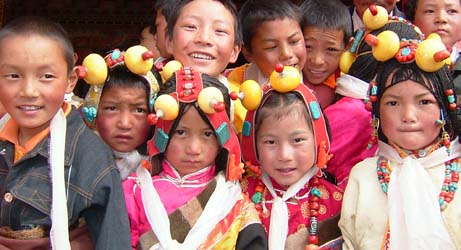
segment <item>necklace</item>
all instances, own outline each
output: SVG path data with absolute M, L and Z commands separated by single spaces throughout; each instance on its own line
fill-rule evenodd
M 441 191 L 439 195 L 439 200 L 440 210 L 444 211 L 449 203 L 453 200 L 455 194 L 458 186 L 457 185 L 459 178 L 460 169 L 458 166 L 459 158 L 456 158 L 445 162 L 445 177 Z M 379 181 L 383 192 L 387 194 L 390 177 L 390 173 L 393 171 L 389 164 L 389 160 L 383 156 L 379 156 L 376 169 Z
M 311 186 L 310 194 L 308 199 L 309 217 L 308 237 L 307 244 L 304 250 L 318 250 L 319 239 L 318 238 L 318 218 L 320 206 L 319 204 L 319 200 L 321 196 L 321 192 L 318 188 L 319 184 L 319 180 L 317 176 L 313 176 L 306 186 Z M 255 193 L 252 195 L 251 199 L 255 206 L 255 207 L 259 214 L 260 218 L 261 218 L 263 214 L 267 212 L 263 203 L 265 202 L 264 200 L 265 190 L 266 188 L 263 182 L 259 179 L 255 189 Z

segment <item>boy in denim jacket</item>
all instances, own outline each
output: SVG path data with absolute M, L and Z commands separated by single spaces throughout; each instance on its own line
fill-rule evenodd
M 8 114 L 4 116 L 0 122 L 0 193 L 4 198 L 0 205 L 0 249 L 130 249 L 129 227 L 119 173 L 115 167 L 110 149 L 92 132 L 85 125 L 78 111 L 70 105 L 64 102 L 64 94 L 72 92 L 77 80 L 77 72 L 74 66 L 74 52 L 70 41 L 66 33 L 60 25 L 40 18 L 25 17 L 7 24 L 0 32 L 0 100 Z

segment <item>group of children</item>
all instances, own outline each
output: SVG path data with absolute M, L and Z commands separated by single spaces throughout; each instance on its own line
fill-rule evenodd
M 346 6 L 338 0 L 309 0 L 298 6 L 287 0 L 247 0 L 238 10 L 230 0 L 175 0 L 174 9 L 168 1 L 157 1 L 156 42 L 162 57 L 155 66 L 148 50 L 140 46 L 123 51 L 115 49 L 102 58 L 77 68 L 71 43 L 62 27 L 45 19 L 26 17 L 10 22 L 0 30 L 0 101 L 7 112 L 0 121 L 0 192 L 3 196 L 0 217 L 0 249 L 357 249 L 461 249 L 461 198 L 457 188 L 459 182 L 461 147 L 458 140 L 461 129 L 456 80 L 461 3 L 457 0 L 415 0 L 406 2 L 408 20 L 388 16 L 388 10 L 372 5 L 365 11 L 372 23 L 364 18 L 363 27 L 352 34 L 354 20 Z M 64 102 L 64 94 L 71 92 L 79 77 L 93 85 L 80 108 Z M 226 69 L 227 65 L 236 61 L 240 51 L 249 63 L 233 69 Z M 169 69 L 167 63 L 174 59 L 179 68 Z M 382 44 L 395 50 L 382 52 Z M 377 20 L 384 10 L 384 21 Z

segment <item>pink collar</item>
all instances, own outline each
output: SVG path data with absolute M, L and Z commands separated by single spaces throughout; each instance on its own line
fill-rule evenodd
M 160 174 L 161 177 L 169 180 L 173 182 L 178 186 L 206 186 L 215 176 L 215 165 L 214 163 L 210 166 L 202 169 L 196 172 L 182 176 L 178 172 L 168 161 L 165 160 L 162 162 L 163 170 Z

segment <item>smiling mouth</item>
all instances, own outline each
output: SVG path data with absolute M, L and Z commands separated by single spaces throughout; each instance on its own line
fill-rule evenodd
M 210 55 L 201 53 L 191 53 L 189 56 L 195 59 L 206 60 L 212 60 L 215 58 Z
M 17 107 L 21 110 L 26 111 L 34 111 L 42 109 L 42 107 L 41 106 L 29 105 L 24 105 Z

